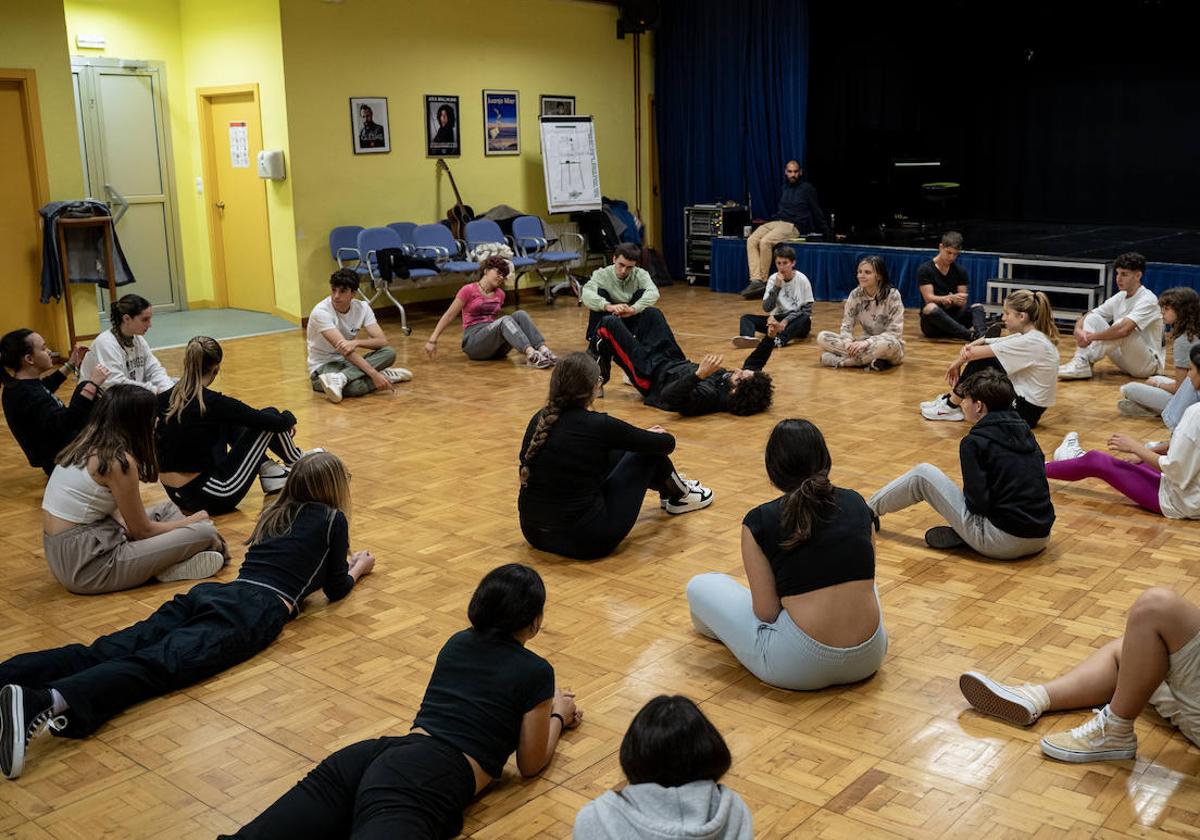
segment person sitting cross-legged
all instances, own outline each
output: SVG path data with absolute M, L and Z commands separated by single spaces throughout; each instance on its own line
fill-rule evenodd
M 849 294 L 845 303 L 842 321 L 838 332 L 824 330 L 818 333 L 816 342 L 821 351 L 820 364 L 829 367 L 863 367 L 873 371 L 887 370 L 903 361 L 904 353 L 903 329 L 904 323 L 904 308 L 900 292 L 890 283 L 884 260 L 876 254 L 859 259 L 856 271 L 857 285 Z M 854 332 L 856 325 L 862 328 L 863 338 L 855 340 Z
M 1108 643 L 1070 671 L 1043 684 L 1006 685 L 979 672 L 965 672 L 958 683 L 965 698 L 979 711 L 1022 726 L 1031 725 L 1047 712 L 1093 708 L 1092 717 L 1078 727 L 1048 735 L 1041 739 L 1041 749 L 1046 756 L 1072 763 L 1135 759 L 1138 745 L 1134 722 L 1147 705 L 1152 705 L 1161 716 L 1176 726 L 1190 742 L 1200 748 L 1200 608 L 1169 589 L 1156 587 L 1144 591 L 1129 609 L 1124 636 Z
M 732 346 L 743 349 L 756 347 L 759 342 L 754 333 L 763 333 L 773 339 L 776 347 L 783 347 L 792 340 L 805 338 L 810 333 L 812 309 L 814 299 L 810 282 L 806 276 L 795 269 L 795 250 L 790 246 L 781 246 L 776 249 L 775 264 L 777 270 L 767 281 L 761 306 L 766 315 L 745 314 L 741 316 L 738 335 L 731 340 Z
M 316 304 L 310 315 L 307 326 L 308 367 L 313 390 L 324 394 L 331 403 L 340 403 L 344 397 L 359 397 L 375 391 L 393 392 L 393 384 L 410 380 L 413 376 L 407 369 L 391 366 L 397 357 L 395 351 L 387 345 L 387 339 L 368 302 L 355 298 L 360 284 L 358 275 L 352 269 L 338 269 L 330 278 L 331 295 Z
M 867 501 L 872 510 L 881 517 L 926 500 L 949 524 L 927 530 L 925 540 L 932 548 L 947 549 L 966 544 L 983 556 L 1007 561 L 1039 552 L 1048 544 L 1055 515 L 1045 474 L 1043 454 L 1027 424 L 1013 408 L 1016 393 L 1009 379 L 999 370 L 986 369 L 960 380 L 955 390 L 967 419 L 974 424 L 958 446 L 964 487 L 961 491 L 939 468 L 924 462 L 879 490 Z

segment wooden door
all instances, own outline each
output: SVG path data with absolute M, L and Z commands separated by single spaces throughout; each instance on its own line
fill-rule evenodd
M 206 182 L 213 258 L 214 284 L 219 302 L 235 308 L 272 313 L 275 308 L 274 282 L 266 199 L 265 182 L 257 176 L 256 156 L 263 146 L 257 96 L 255 90 L 217 94 L 201 93 L 206 150 Z
M 61 352 L 68 350 L 59 306 L 39 304 L 42 243 L 38 209 L 46 200 L 46 174 L 42 158 L 40 125 L 36 99 L 36 89 L 32 70 L 0 70 L 0 184 L 4 185 L 3 192 L 4 200 L 0 202 L 0 277 L 4 290 L 4 305 L 0 311 L 0 334 L 22 327 L 28 327 L 42 334 L 48 343 Z

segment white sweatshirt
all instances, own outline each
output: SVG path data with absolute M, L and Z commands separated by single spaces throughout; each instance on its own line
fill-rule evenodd
M 96 337 L 85 356 L 80 368 L 80 380 L 90 379 L 97 364 L 103 364 L 111 373 L 102 386 L 106 389 L 118 384 L 137 384 L 157 394 L 167 390 L 174 386 L 174 381 L 153 354 L 143 336 L 134 336 L 130 347 L 123 346 L 110 329 Z

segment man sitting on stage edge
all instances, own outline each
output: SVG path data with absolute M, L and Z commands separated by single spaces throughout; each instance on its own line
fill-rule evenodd
M 642 249 L 631 243 L 622 243 L 615 249 L 613 263 L 596 270 L 580 292 L 581 303 L 590 310 L 586 337 L 589 343 L 589 351 L 593 351 L 597 325 L 604 316 L 612 314 L 624 320 L 628 329 L 636 333 L 640 316 L 648 307 L 652 307 L 659 298 L 659 292 L 647 271 L 638 266 Z
M 920 326 L 923 336 L 931 338 L 948 337 L 970 342 L 983 336 L 986 330 L 986 316 L 981 304 L 968 305 L 968 291 L 969 279 L 965 271 L 956 264 L 963 242 L 962 234 L 956 231 L 948 231 L 942 235 L 936 256 L 918 267 L 916 276 L 923 303 L 920 318 Z
M 743 297 L 750 299 L 762 295 L 765 288 L 765 281 L 774 264 L 774 248 L 779 242 L 815 231 L 829 236 L 831 231 L 818 204 L 816 190 L 811 184 L 804 180 L 801 166 L 796 160 L 789 160 L 785 167 L 786 182 L 782 191 L 775 219 L 756 228 L 747 240 L 747 252 L 750 283 L 742 293 Z
M 762 371 L 775 347 L 774 338 L 764 337 L 740 369 L 725 370 L 721 366 L 723 356 L 708 354 L 700 364 L 689 361 L 677 343 L 661 311 L 652 307 L 642 314 L 638 337 L 634 336 L 621 318 L 615 315 L 604 315 L 597 329 L 597 342 L 603 372 L 608 370 L 610 360 L 615 360 L 641 394 L 646 405 L 691 416 L 723 411 L 742 416 L 760 413 L 771 406 L 773 385 L 770 375 Z
M 1140 254 L 1132 252 L 1118 256 L 1114 262 L 1116 285 L 1120 291 L 1096 308 L 1078 319 L 1073 330 L 1077 347 L 1073 359 L 1059 368 L 1059 379 L 1084 379 L 1092 377 L 1092 366 L 1107 356 L 1125 373 L 1143 379 L 1162 372 L 1165 360 L 1163 344 L 1163 321 L 1156 295 L 1141 283 L 1147 260 Z

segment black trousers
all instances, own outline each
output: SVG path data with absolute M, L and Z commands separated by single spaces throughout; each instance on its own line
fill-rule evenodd
M 602 318 L 610 314 L 602 309 L 600 310 L 589 310 L 589 316 L 586 337 L 588 344 L 589 352 L 593 351 L 597 328 Z M 627 324 L 630 330 L 636 332 L 644 312 L 623 319 Z M 643 297 L 644 290 L 639 288 L 633 294 L 627 304 L 632 305 Z M 608 292 L 602 288 L 596 291 L 599 296 L 610 303 L 614 303 Z
M 1016 398 L 1014 407 L 1019 416 L 1026 421 L 1030 429 L 1036 428 L 1041 417 L 1047 408 L 1032 404 L 1019 394 Z M 996 369 L 1007 374 L 1002 365 L 996 357 L 974 360 L 963 367 L 960 373 L 960 381 L 972 374 L 987 369 Z
M 460 751 L 429 736 L 413 734 L 403 737 L 386 737 L 357 743 L 333 753 L 253 821 L 233 835 L 223 835 L 221 840 L 293 840 L 301 838 L 380 840 L 447 840 L 461 833 L 463 812 L 475 795 L 475 782 L 471 767 Z
M 677 342 L 661 310 L 651 307 L 641 313 L 636 333 L 629 327 L 628 320 L 607 313 L 601 320 L 597 332 L 602 369 L 606 382 L 608 370 L 604 362 L 615 360 L 643 396 L 650 391 L 654 372 L 674 362 L 686 361 L 686 357 Z
M 276 433 L 238 427 L 229 429 L 226 437 L 214 452 L 215 466 L 179 488 L 164 487 L 169 498 L 186 514 L 204 510 L 213 515 L 228 513 L 236 509 L 255 481 L 268 449 L 288 465 L 295 463 L 302 455 L 290 432 Z M 271 407 L 266 411 L 277 411 Z
M 973 340 L 973 328 L 979 336 L 986 330 L 986 315 L 982 307 L 978 305 L 945 307 L 938 305 L 931 314 L 922 310 L 920 316 L 920 328 L 924 336 L 930 338 L 949 337 L 967 341 Z
M 811 329 L 811 316 L 801 313 L 791 320 L 784 329 L 777 337 L 781 339 L 780 346 L 784 346 L 794 339 L 799 340 L 808 336 Z M 751 337 L 757 333 L 767 334 L 767 315 L 743 314 L 740 319 L 739 335 Z
M 634 527 L 647 490 L 657 490 L 661 498 L 679 498 L 687 491 L 668 456 L 615 451 L 610 454 L 610 471 L 601 487 L 601 504 L 594 514 L 582 521 L 562 523 L 561 527 L 549 528 L 527 525 L 522 519 L 522 531 L 526 539 L 534 548 L 574 559 L 587 560 L 599 559 L 612 553 Z
M 74 644 L 55 649 L 18 655 L 0 664 L 0 683 L 58 690 L 69 704 L 67 728 L 56 734 L 76 738 L 86 737 L 112 717 L 135 704 L 202 681 L 263 651 L 278 635 L 290 616 L 287 608 L 273 591 L 247 583 L 202 583 L 165 604 L 146 619 L 130 627 L 102 637 L 89 645 Z

